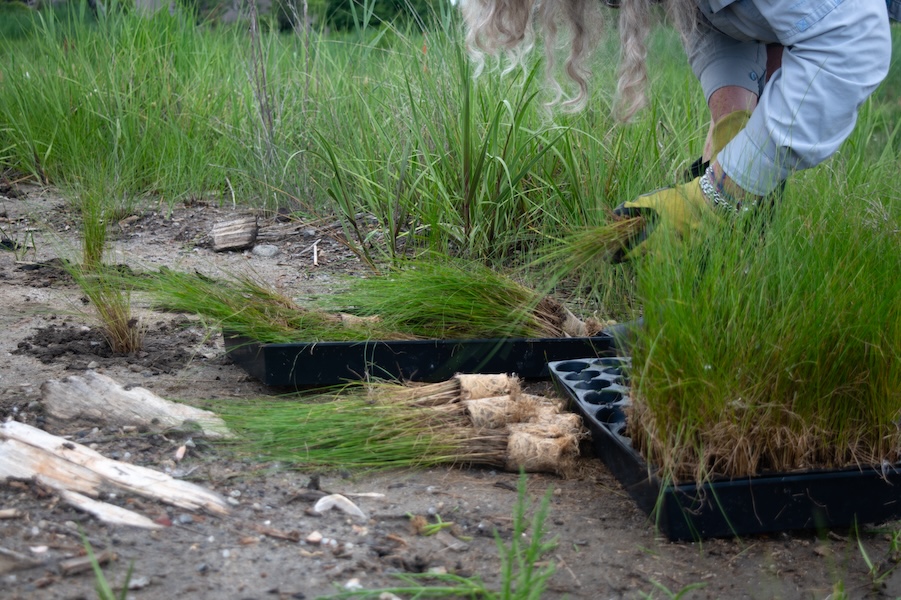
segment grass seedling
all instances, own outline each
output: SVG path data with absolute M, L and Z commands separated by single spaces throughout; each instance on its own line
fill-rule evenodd
M 342 591 L 332 598 L 378 598 L 382 594 L 389 593 L 412 598 L 438 597 L 451 598 L 480 598 L 486 600 L 540 600 L 545 594 L 548 581 L 555 571 L 555 563 L 540 564 L 545 556 L 558 546 L 556 540 L 547 541 L 545 526 L 553 490 L 549 489 L 531 518 L 526 517 L 530 507 L 527 492 L 527 476 L 521 473 L 518 485 L 518 495 L 513 516 L 513 528 L 509 544 L 505 544 L 496 534 L 496 540 L 501 564 L 499 589 L 490 589 L 478 575 L 468 578 L 452 574 L 439 575 L 431 574 L 400 574 L 395 576 L 403 582 L 402 586 L 372 590 Z
M 236 449 L 259 459 L 315 468 L 381 469 L 395 467 L 478 464 L 505 469 L 518 469 L 520 465 L 532 471 L 565 472 L 577 451 L 582 427 L 578 421 L 558 414 L 550 406 L 540 405 L 531 397 L 496 394 L 505 375 L 458 375 L 474 385 L 467 385 L 470 394 L 432 393 L 439 384 L 418 386 L 379 382 L 352 384 L 332 390 L 286 398 L 276 401 L 258 399 L 236 404 L 232 402 L 219 407 L 219 414 L 241 437 Z M 435 529 L 446 527 L 439 519 Z M 485 410 L 492 405 L 501 409 Z
M 430 523 L 423 517 L 408 513 L 407 515 L 410 519 L 413 527 L 419 535 L 428 536 L 435 535 L 441 531 L 453 527 L 455 523 L 443 521 L 440 515 L 435 514 L 435 523 Z
M 0 249 L 13 252 L 16 261 L 23 261 L 30 250 L 37 255 L 37 248 L 33 232 L 27 231 L 20 236 L 10 237 L 2 227 L 0 227 Z
M 697 590 L 703 589 L 707 584 L 701 583 L 697 583 L 686 585 L 675 593 L 663 584 L 655 580 L 650 580 L 655 589 L 659 591 L 663 594 L 663 598 L 670 600 L 680 600 L 690 593 Z M 652 593 L 642 593 L 641 594 L 645 600 L 653 600 L 656 596 Z
M 550 297 L 542 296 L 512 278 L 474 262 L 432 259 L 413 261 L 384 275 L 348 280 L 346 291 L 321 299 L 311 306 L 301 306 L 265 284 L 245 275 L 216 280 L 197 273 L 190 274 L 167 269 L 133 279 L 132 284 L 149 292 L 159 308 L 197 314 L 213 320 L 230 333 L 264 343 L 425 339 L 554 338 L 569 336 L 591 336 L 601 330 L 601 324 L 595 320 L 580 321 L 561 303 Z
M 535 261 L 536 266 L 547 264 L 554 270 L 568 277 L 576 274 L 587 266 L 603 262 L 619 261 L 628 250 L 627 243 L 636 237 L 645 227 L 645 219 L 641 217 L 620 219 L 612 219 L 605 225 L 578 230 L 545 247 L 544 254 Z
M 131 304 L 131 286 L 125 283 L 114 267 L 104 264 L 103 260 L 107 247 L 107 224 L 111 207 L 107 200 L 107 194 L 101 182 L 96 188 L 93 183 L 89 188 L 83 188 L 79 197 L 82 220 L 82 260 L 80 264 L 68 263 L 67 269 L 89 300 L 105 337 L 113 351 L 120 354 L 134 353 L 143 346 L 144 330 L 139 321 L 133 314 Z
M 128 596 L 128 588 L 133 572 L 134 562 L 130 564 L 122 585 L 117 594 L 106 577 L 89 541 L 82 531 L 81 535 L 83 545 L 90 562 L 95 578 L 95 589 L 100 600 L 125 600 Z
M 133 315 L 131 304 L 131 289 L 122 285 L 122 277 L 110 267 L 104 266 L 89 272 L 75 265 L 68 267 L 71 274 L 90 302 L 100 323 L 103 334 L 113 351 L 119 354 L 130 354 L 142 348 L 145 331 L 138 318 Z
M 856 525 L 852 532 L 856 541 L 859 552 L 868 570 L 868 574 L 871 579 L 873 588 L 878 590 L 883 584 L 897 569 L 901 560 L 901 530 L 889 530 L 885 531 L 875 530 L 866 531 L 865 533 L 875 534 L 882 533 L 887 534 L 889 542 L 887 551 L 882 559 L 874 560 L 866 548 L 863 533 Z

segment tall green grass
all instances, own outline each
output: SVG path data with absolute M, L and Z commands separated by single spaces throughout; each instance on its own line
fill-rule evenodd
M 46 12 L 35 13 L 34 33 L 23 40 L 0 40 L 5 84 L 0 92 L 0 147 L 8 148 L 2 158 L 5 165 L 34 176 L 37 180 L 67 186 L 85 173 L 93 173 L 99 160 L 110 167 L 98 175 L 121 183 L 132 198 L 151 193 L 171 202 L 194 195 L 213 194 L 259 202 L 271 197 L 266 186 L 295 184 L 293 173 L 283 173 L 288 164 L 290 141 L 298 130 L 279 127 L 280 114 L 302 115 L 297 92 L 304 89 L 304 71 L 286 63 L 299 57 L 302 66 L 306 47 L 290 37 L 277 55 L 265 47 L 280 39 L 269 33 L 259 43 L 266 61 L 282 60 L 281 67 L 255 62 L 250 37 L 234 29 L 197 28 L 185 15 L 162 12 L 150 18 L 110 9 L 94 22 L 84 3 L 72 3 L 68 13 Z M 259 104 L 253 83 L 254 71 L 264 69 L 285 75 L 270 81 L 269 93 L 280 97 L 272 105 L 276 141 L 263 137 Z M 273 169 L 281 175 L 277 183 L 265 177 Z M 275 159 L 266 154 L 272 144 L 279 144 Z
M 688 99 L 651 112 L 630 129 L 617 128 L 609 116 L 611 65 L 599 61 L 596 100 L 579 116 L 557 116 L 543 107 L 550 96 L 543 86 L 540 62 L 501 77 L 495 71 L 474 79 L 455 13 L 436 14 L 428 33 L 389 24 L 331 37 L 314 31 L 283 34 L 261 28 L 253 36 L 243 27 L 196 25 L 188 15 L 161 13 L 149 19 L 121 11 L 108 11 L 95 21 L 83 4 L 73 2 L 71 13 L 38 12 L 31 36 L 0 39 L 4 83 L 0 92 L 0 164 L 64 187 L 94 170 L 98 160 L 110 166 L 100 177 L 111 179 L 132 205 L 147 193 L 170 203 L 197 195 L 261 207 L 288 207 L 302 214 L 336 214 L 343 218 L 349 243 L 374 262 L 426 248 L 495 261 L 519 261 L 544 238 L 577 225 L 604 222 L 604 208 L 672 176 L 699 134 L 700 103 L 682 94 L 685 71 L 668 50 L 660 67 L 662 93 Z M 672 46 L 674 36 L 663 34 L 661 45 Z

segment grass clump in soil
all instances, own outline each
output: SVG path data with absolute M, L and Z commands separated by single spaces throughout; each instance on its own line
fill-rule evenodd
M 92 183 L 81 186 L 77 199 L 82 219 L 82 262 L 65 263 L 68 271 L 88 299 L 103 334 L 114 353 L 129 354 L 140 350 L 143 346 L 145 330 L 140 321 L 134 314 L 131 303 L 131 292 L 133 285 L 125 280 L 117 268 L 106 263 L 104 259 L 108 250 L 109 224 L 114 218 L 111 205 L 107 202 L 109 192 L 102 183 Z
M 645 322 L 634 351 L 633 402 L 629 435 L 666 479 L 703 481 L 711 478 L 897 462 L 901 453 L 901 284 L 901 214 L 896 203 L 886 202 L 890 190 L 854 185 L 855 177 L 846 173 L 829 180 L 823 178 L 802 180 L 802 189 L 788 195 L 762 239 L 756 234 L 764 224 L 752 222 L 749 234 L 741 223 L 711 228 L 712 234 L 692 245 L 674 246 L 668 252 L 641 262 L 637 271 Z M 868 174 L 869 181 L 890 181 L 874 173 Z

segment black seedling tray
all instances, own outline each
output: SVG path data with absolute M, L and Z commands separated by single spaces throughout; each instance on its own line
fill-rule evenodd
M 626 436 L 626 408 L 629 404 L 629 358 L 613 357 L 592 358 L 550 362 L 548 366 L 555 382 L 569 398 L 591 432 L 594 446 L 599 456 L 641 509 L 654 520 L 659 530 L 672 540 L 693 540 L 794 530 L 840 528 L 866 523 L 879 523 L 901 517 L 901 466 L 779 473 L 694 484 L 669 485 L 662 482 Z
M 615 354 L 613 337 L 605 334 L 582 338 L 442 340 L 337 342 L 266 344 L 224 332 L 226 352 L 233 361 L 264 384 L 272 386 L 305 387 L 337 384 L 369 378 L 426 382 L 437 382 L 449 379 L 458 373 L 514 373 L 525 379 L 550 378 L 547 362 L 582 356 L 601 356 Z

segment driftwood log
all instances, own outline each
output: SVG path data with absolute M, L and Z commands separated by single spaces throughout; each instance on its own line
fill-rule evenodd
M 59 492 L 64 501 L 96 516 L 105 522 L 151 528 L 160 527 L 148 519 L 125 509 L 96 500 L 100 492 L 110 490 L 123 491 L 164 502 L 191 511 L 201 510 L 216 515 L 228 514 L 228 504 L 217 494 L 192 483 L 175 479 L 159 471 L 110 459 L 87 447 L 16 421 L 8 421 L 0 425 L 0 479 L 14 478 L 34 480 Z
M 118 426 L 130 425 L 155 430 L 176 429 L 195 424 L 207 438 L 223 438 L 232 436 L 222 419 L 212 412 L 165 400 L 145 388 L 135 387 L 127 389 L 111 378 L 93 371 L 88 371 L 82 376 L 70 376 L 60 380 L 49 380 L 41 386 L 42 404 L 50 417 L 63 421 L 84 418 L 92 421 Z

